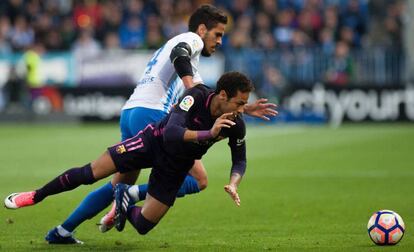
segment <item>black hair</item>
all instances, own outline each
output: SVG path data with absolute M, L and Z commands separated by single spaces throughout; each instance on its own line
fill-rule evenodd
M 207 28 L 209 30 L 215 27 L 219 23 L 227 24 L 227 17 L 225 13 L 221 10 L 214 6 L 213 5 L 205 4 L 206 5 L 201 5 L 191 16 L 189 20 L 189 31 L 194 32 L 196 32 L 198 27 L 200 24 L 204 24 Z
M 254 87 L 251 80 L 245 75 L 239 72 L 227 72 L 221 76 L 217 83 L 217 84 L 215 92 L 217 95 L 221 90 L 225 91 L 229 99 L 236 96 L 238 91 L 242 92 L 242 93 L 254 91 Z

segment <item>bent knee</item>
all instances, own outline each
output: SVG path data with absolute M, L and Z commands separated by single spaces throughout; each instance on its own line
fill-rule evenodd
M 200 191 L 206 189 L 208 185 L 208 181 L 207 178 L 205 178 L 198 180 L 197 183 Z
M 140 235 L 144 235 L 148 233 L 151 230 L 158 224 L 156 223 L 154 223 L 145 218 L 141 213 L 137 221 L 133 224 L 135 228 Z
M 141 235 L 145 235 L 152 229 L 143 229 L 139 228 L 138 230 L 137 228 L 137 232 Z

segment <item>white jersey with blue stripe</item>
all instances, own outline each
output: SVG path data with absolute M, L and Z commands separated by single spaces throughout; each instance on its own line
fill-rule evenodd
M 166 44 L 155 52 L 152 58 L 147 65 L 145 70 L 137 84 L 136 88 L 122 109 L 128 109 L 136 107 L 142 107 L 159 110 L 169 113 L 171 106 L 175 104 L 185 89 L 182 81 L 177 74 L 173 65 L 170 60 L 170 54 L 172 50 L 178 43 L 183 42 L 187 43 L 191 48 L 191 62 L 193 74 L 193 83 L 201 83 L 202 81 L 201 77 L 198 71 L 199 60 L 204 44 L 201 38 L 196 33 L 188 32 L 176 36 L 166 42 Z

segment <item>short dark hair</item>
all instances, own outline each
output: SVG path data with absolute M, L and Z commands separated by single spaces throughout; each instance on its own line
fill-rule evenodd
M 221 90 L 225 91 L 229 99 L 236 96 L 238 91 L 242 92 L 242 93 L 254 91 L 254 87 L 251 80 L 245 75 L 239 72 L 227 72 L 221 76 L 217 83 L 217 84 L 215 92 L 217 95 Z
M 215 27 L 219 23 L 227 24 L 227 17 L 225 13 L 221 10 L 214 6 L 213 5 L 205 4 L 206 5 L 201 5 L 191 16 L 189 20 L 189 31 L 194 32 L 196 32 L 198 27 L 200 24 L 204 24 L 207 28 L 209 30 Z

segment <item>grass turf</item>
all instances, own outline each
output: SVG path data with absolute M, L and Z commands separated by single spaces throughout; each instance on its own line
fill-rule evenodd
M 203 159 L 209 175 L 209 186 L 205 192 L 180 199 L 157 227 L 146 236 L 139 236 L 129 224 L 122 233 L 112 231 L 101 235 L 95 226 L 102 214 L 86 222 L 77 229 L 76 238 L 85 241 L 84 245 L 47 245 L 43 239 L 48 230 L 61 223 L 88 192 L 107 181 L 103 181 L 91 186 L 83 186 L 75 190 L 48 198 L 38 205 L 13 211 L 4 209 L 0 211 L 0 251 L 143 251 L 150 250 L 173 251 L 259 251 L 263 250 L 298 251 L 414 251 L 414 236 L 412 232 L 414 200 L 414 126 L 409 124 L 388 124 L 384 125 L 350 125 L 335 129 L 324 127 L 270 127 L 248 126 L 248 169 L 239 191 L 242 203 L 238 209 L 222 189 L 228 180 L 230 162 L 229 151 L 224 141 L 215 145 Z M 119 136 L 117 125 L 58 125 L 0 125 L 0 167 L 1 175 L 0 194 L 3 198 L 12 192 L 37 188 L 67 168 L 83 165 L 99 155 L 108 146 L 116 142 Z M 407 230 L 403 239 L 397 246 L 379 247 L 370 242 L 365 226 L 371 214 L 380 209 L 391 209 L 397 211 L 404 219 Z M 144 182 L 149 172 L 144 170 L 139 181 Z

